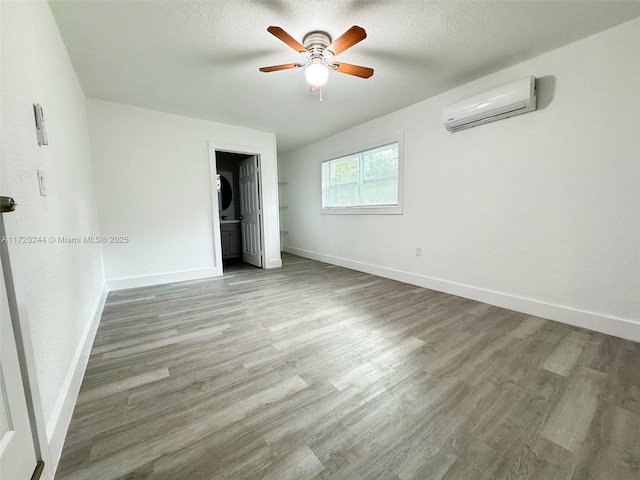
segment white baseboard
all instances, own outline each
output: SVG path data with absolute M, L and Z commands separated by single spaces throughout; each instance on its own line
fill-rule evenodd
M 115 279 L 111 279 L 107 281 L 109 291 L 123 290 L 128 289 L 142 287 L 165 284 L 201 279 L 219 276 L 223 273 L 215 268 L 201 269 L 145 276 Z
M 640 342 L 640 323 L 625 319 L 613 317 L 559 305 L 547 303 L 458 283 L 394 269 L 305 250 L 289 246 L 282 246 L 285 252 L 331 264 L 438 291 L 455 295 L 512 310 L 600 332 L 633 341 Z
M 101 288 L 93 310 L 93 314 L 84 332 L 71 364 L 53 412 L 46 426 L 47 436 L 53 470 L 55 472 L 61 456 L 68 428 L 70 424 L 74 408 L 83 379 L 97 330 L 103 311 L 108 292 L 106 281 Z

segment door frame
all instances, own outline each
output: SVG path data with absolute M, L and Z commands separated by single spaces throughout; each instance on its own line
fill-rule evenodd
M 218 213 L 219 208 L 218 201 L 216 175 L 217 175 L 216 152 L 223 152 L 257 157 L 258 171 L 258 196 L 262 213 L 260 216 L 259 227 L 261 239 L 261 268 L 267 268 L 266 255 L 265 214 L 264 189 L 264 185 L 262 161 L 263 148 L 246 145 L 228 144 L 217 142 L 209 142 L 209 167 L 211 191 L 212 219 L 212 232 L 215 268 L 217 276 L 223 276 L 223 270 L 221 228 L 220 219 Z
M 11 269 L 9 243 L 0 242 L 0 260 L 2 264 L 10 313 L 10 320 L 12 324 L 20 369 L 26 400 L 28 413 L 37 460 L 44 462 L 44 468 L 42 474 L 45 478 L 54 478 L 54 472 L 53 467 L 55 463 L 52 459 L 49 444 L 49 440 L 36 370 L 35 355 L 30 331 L 29 322 L 26 306 L 17 300 L 16 287 Z M 4 214 L 0 213 L 0 235 L 5 235 Z

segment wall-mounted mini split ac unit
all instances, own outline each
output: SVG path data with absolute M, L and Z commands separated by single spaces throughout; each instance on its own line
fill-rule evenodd
M 443 121 L 445 127 L 450 133 L 536 110 L 536 100 L 537 96 L 536 85 L 536 79 L 533 75 L 478 95 L 473 96 L 445 107 L 443 111 Z

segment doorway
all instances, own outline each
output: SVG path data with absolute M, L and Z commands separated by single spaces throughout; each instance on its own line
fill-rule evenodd
M 262 269 L 264 264 L 262 208 L 260 178 L 260 154 L 215 150 L 216 179 L 216 190 L 219 220 L 220 224 L 220 247 L 222 254 L 222 268 L 223 272 L 228 269 L 251 265 Z

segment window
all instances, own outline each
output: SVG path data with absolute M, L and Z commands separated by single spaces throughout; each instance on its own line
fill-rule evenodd
M 359 214 L 394 213 L 402 213 L 401 206 L 401 141 L 396 141 L 327 161 L 322 163 L 322 213 L 355 213 Z

